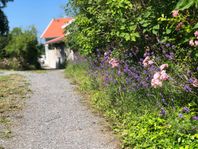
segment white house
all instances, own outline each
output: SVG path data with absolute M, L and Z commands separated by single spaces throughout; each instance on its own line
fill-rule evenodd
M 64 65 L 66 61 L 68 58 L 72 60 L 74 59 L 74 56 L 73 51 L 70 50 L 65 48 L 64 38 L 65 34 L 64 31 L 65 27 L 69 25 L 73 20 L 73 18 L 60 18 L 56 19 L 52 19 L 48 26 L 47 27 L 44 31 L 41 36 L 41 38 L 45 39 L 45 65 L 49 67 L 50 68 L 59 68 Z

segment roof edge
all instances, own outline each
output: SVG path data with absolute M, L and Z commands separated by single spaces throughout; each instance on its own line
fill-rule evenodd
M 55 19 L 51 19 L 50 23 L 48 25 L 44 31 L 41 35 L 40 38 L 43 38 L 43 36 L 46 32 L 54 20 Z

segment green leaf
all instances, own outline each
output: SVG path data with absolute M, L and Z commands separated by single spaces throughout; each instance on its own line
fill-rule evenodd
M 198 27 L 198 23 L 194 25 L 196 26 L 193 27 L 193 29 L 197 29 Z
M 154 30 L 152 30 L 152 33 L 155 35 L 159 34 L 158 33 L 158 31 Z
M 177 4 L 175 9 L 182 10 L 188 9 L 189 8 L 195 4 L 195 1 L 198 1 L 196 0 L 180 0 Z
M 154 30 L 159 30 L 160 29 L 160 25 L 159 24 L 154 26 L 153 27 Z
M 166 34 L 170 34 L 171 33 L 171 29 L 166 29 Z

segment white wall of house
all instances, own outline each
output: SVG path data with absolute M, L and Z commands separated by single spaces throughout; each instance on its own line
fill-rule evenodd
M 45 53 L 46 57 L 45 64 L 46 65 L 50 68 L 55 68 L 53 69 L 60 68 L 58 67 L 66 61 L 66 59 L 65 53 L 63 53 L 63 51 L 62 52 L 61 49 L 55 48 L 51 49 L 49 49 L 48 45 L 45 45 Z M 62 50 L 65 50 L 63 49 L 62 49 Z
M 60 64 L 64 64 L 67 61 L 71 61 L 75 60 L 75 55 L 73 51 L 72 49 L 71 51 L 71 49 L 62 47 L 62 49 L 60 48 L 56 48 L 54 47 L 53 49 L 49 49 L 49 45 L 47 43 L 45 46 L 45 54 L 46 58 L 45 61 L 45 65 L 49 67 L 49 68 L 53 68 L 54 69 L 59 68 Z

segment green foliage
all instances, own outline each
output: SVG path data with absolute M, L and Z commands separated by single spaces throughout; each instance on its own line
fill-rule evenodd
M 33 27 L 27 30 L 23 30 L 20 28 L 15 28 L 11 31 L 10 36 L 11 39 L 10 40 L 8 44 L 5 48 L 6 52 L 7 53 L 9 57 L 13 57 L 17 59 L 19 61 L 23 68 L 27 68 L 32 65 L 36 68 L 40 67 L 39 66 L 38 59 L 39 53 L 37 47 L 38 42 L 37 39 L 36 29 Z
M 125 84 L 127 78 L 119 76 L 113 78 L 107 86 L 104 85 L 104 73 L 100 72 L 97 77 L 90 76 L 85 72 L 90 71 L 87 67 L 82 67 L 77 64 L 67 68 L 66 73 L 70 76 L 74 76 L 80 87 L 84 91 L 88 92 L 94 105 L 104 113 L 112 122 L 113 129 L 120 134 L 123 142 L 123 148 L 188 148 L 197 148 L 197 121 L 192 120 L 192 116 L 197 115 L 197 84 L 192 85 L 192 80 L 197 80 L 198 52 L 197 47 L 198 38 L 195 34 L 198 28 L 198 0 L 133 0 L 70 0 L 69 4 L 74 10 L 76 14 L 75 20 L 67 29 L 70 33 L 67 37 L 66 41 L 69 47 L 78 51 L 84 55 L 90 57 L 93 63 L 100 63 L 104 53 L 111 51 L 110 57 L 107 57 L 107 64 L 113 57 L 122 65 L 110 70 L 104 69 L 108 75 L 117 74 L 116 69 L 122 73 L 124 68 L 120 66 L 128 64 L 131 68 L 131 77 L 135 77 L 132 75 L 137 75 L 137 79 L 141 79 L 145 82 L 146 78 L 140 78 L 141 74 L 152 68 L 145 68 L 142 70 L 142 63 L 141 58 L 149 57 L 157 64 L 169 64 L 168 74 L 170 77 L 168 82 L 163 84 L 163 87 L 154 89 L 150 87 L 142 89 L 135 89 L 139 84 L 135 84 L 135 79 L 130 83 L 131 87 Z M 190 112 L 182 112 L 182 107 L 190 107 Z M 189 87 L 190 93 L 184 91 L 184 87 Z M 163 107 L 166 114 L 160 114 L 160 110 Z M 166 103 L 162 103 L 162 96 L 166 97 Z M 154 74 L 150 74 L 147 80 L 152 79 Z M 189 43 L 193 40 L 193 44 Z M 84 72 L 81 74 L 79 70 Z M 156 69 L 154 73 L 159 70 Z
M 0 9 L 6 7 L 6 4 L 11 1 L 14 1 L 12 0 L 0 0 Z
M 158 54 L 159 57 L 162 53 L 157 53 L 161 47 L 160 43 L 168 43 L 176 46 L 176 48 L 167 50 L 176 53 L 178 60 L 186 65 L 197 66 L 197 48 L 189 46 L 189 41 L 194 38 L 193 33 L 197 30 L 198 12 L 196 8 L 197 0 L 183 0 L 179 1 L 175 0 L 171 1 L 153 0 L 148 1 L 144 0 L 139 1 L 123 0 L 99 0 L 87 0 L 83 1 L 79 0 L 70 0 L 68 5 L 76 12 L 75 21 L 67 29 L 70 33 L 66 41 L 70 47 L 77 51 L 79 51 L 85 55 L 90 55 L 95 53 L 97 49 L 104 52 L 110 49 L 119 51 L 118 53 L 119 57 L 122 56 L 123 52 L 133 50 L 137 48 L 140 50 L 138 57 L 142 57 L 142 56 L 146 49 L 150 49 Z M 179 9 L 179 16 L 175 17 L 171 16 L 174 9 Z M 196 69 L 193 66 L 192 69 Z
M 0 58 L 1 58 L 5 57 L 6 53 L 5 55 L 5 50 L 4 49 L 7 45 L 9 41 L 9 37 L 7 36 L 0 36 L 0 44 L 1 42 L 0 47 Z
M 81 62 L 76 64 L 70 63 L 65 71 L 67 77 L 71 78 L 73 82 L 77 84 L 82 92 L 88 95 L 94 107 L 98 109 L 110 120 L 112 124 L 112 128 L 115 132 L 119 134 L 121 139 L 123 148 L 151 148 L 149 149 L 158 148 L 167 148 L 174 149 L 176 148 L 181 149 L 185 148 L 189 149 L 198 147 L 197 122 L 191 118 L 195 114 L 196 108 L 196 104 L 185 105 L 191 107 L 191 111 L 188 113 L 183 112 L 179 105 L 180 101 L 184 97 L 191 99 L 191 97 L 187 95 L 183 95 L 172 87 L 171 92 L 168 86 L 160 90 L 163 91 L 163 94 L 169 94 L 167 93 L 175 94 L 173 97 L 177 98 L 174 104 L 174 108 L 168 107 L 164 107 L 166 111 L 165 115 L 160 115 L 160 103 L 161 97 L 158 91 L 154 90 L 143 90 L 132 92 L 126 92 L 120 91 L 120 85 L 116 85 L 113 83 L 109 86 L 102 85 L 102 81 L 100 77 L 95 78 L 91 77 L 88 73 L 89 69 L 87 63 Z M 117 78 L 117 81 L 123 82 L 122 78 Z M 168 100 L 167 98 L 167 104 L 173 104 Z M 166 95 L 171 98 L 173 95 Z M 148 99 L 147 93 L 150 94 Z M 193 111 L 193 106 L 195 107 Z
M 8 21 L 6 16 L 2 10 L 2 8 L 6 7 L 7 2 L 12 1 L 14 0 L 0 0 L 0 58 L 5 56 L 5 53 L 4 48 L 7 44 L 8 43 L 8 39 L 7 35 L 9 30 Z
M 194 7 L 198 8 L 198 1 L 196 0 L 180 0 L 177 5 L 176 8 L 176 9 L 183 10 L 188 9 L 193 6 L 196 6 Z
M 6 35 L 7 34 L 9 29 L 8 22 L 7 18 L 1 9 L 0 10 L 0 35 Z

